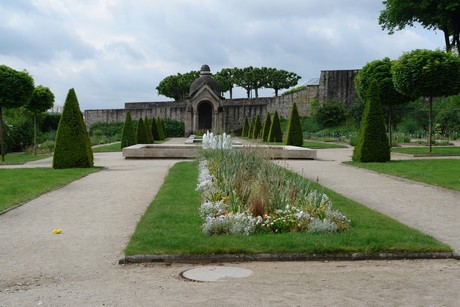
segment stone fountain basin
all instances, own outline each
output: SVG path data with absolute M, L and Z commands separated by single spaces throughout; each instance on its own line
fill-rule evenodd
M 198 144 L 139 144 L 123 148 L 122 154 L 124 158 L 129 159 L 193 159 L 199 157 L 202 150 L 202 146 Z M 267 154 L 271 159 L 301 159 L 310 160 L 318 158 L 316 150 L 293 146 L 249 145 L 234 144 L 232 148 L 239 150 L 260 150 Z

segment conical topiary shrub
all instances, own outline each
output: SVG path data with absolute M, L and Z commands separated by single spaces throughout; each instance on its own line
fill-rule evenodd
M 55 143 L 53 162 L 53 168 L 57 169 L 74 168 L 84 168 L 93 167 L 93 154 L 90 141 L 79 105 L 75 91 L 72 87 L 69 91 L 67 96 L 59 123 Z
M 375 82 L 370 85 L 366 97 L 366 106 L 363 115 L 356 145 L 353 153 L 352 160 L 362 162 L 386 162 L 390 160 L 390 148 L 385 126 L 384 118 L 381 103 L 377 94 L 379 85 Z
M 246 137 L 249 131 L 249 125 L 247 117 L 246 116 L 245 120 L 242 130 L 241 137 Z
M 158 139 L 162 141 L 165 140 L 165 136 L 164 129 L 162 121 L 162 119 L 158 117 L 157 122 L 157 127 L 160 139 Z
M 152 120 L 151 131 L 153 136 L 153 140 L 159 141 L 160 139 L 159 133 L 158 130 L 157 123 L 154 116 L 153 118 L 152 116 Z
M 267 142 L 268 140 L 271 124 L 271 120 L 270 113 L 267 113 L 264 123 L 263 128 L 262 134 L 263 142 Z
M 150 122 L 147 116 L 145 116 L 144 123 L 146 131 L 148 142 L 150 144 L 152 144 L 154 141 L 153 134 L 152 134 Z
M 296 103 L 293 103 L 290 116 L 289 119 L 286 134 L 286 145 L 289 145 L 302 147 L 303 145 L 303 132 L 297 108 Z
M 254 115 L 251 120 L 250 129 L 249 128 L 248 138 L 252 138 L 253 136 L 254 131 L 256 122 L 256 118 Z
M 131 116 L 129 110 L 126 114 L 125 120 L 122 132 L 121 146 L 122 150 L 124 147 L 128 147 L 136 144 L 136 136 L 134 127 Z
M 163 140 L 167 139 L 168 136 L 164 121 L 165 120 L 161 120 L 161 125 L 163 136 Z
M 257 139 L 259 137 L 261 129 L 261 122 L 260 115 L 257 115 L 257 117 L 255 121 L 255 124 L 253 133 L 252 137 L 253 139 Z
M 146 130 L 143 119 L 141 117 L 138 122 L 137 133 L 137 137 L 136 137 L 138 145 L 139 144 L 148 144 L 148 140 Z
M 279 119 L 277 111 L 275 111 L 275 112 L 272 123 L 271 124 L 268 140 L 270 142 L 282 142 L 282 134 Z

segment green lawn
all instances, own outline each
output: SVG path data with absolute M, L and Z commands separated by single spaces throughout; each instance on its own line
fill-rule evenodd
M 9 153 L 5 155 L 5 162 L 1 162 L 1 157 L 0 160 L 0 165 L 21 164 L 23 164 L 27 162 L 34 161 L 50 157 L 53 155 L 49 154 L 41 154 L 37 155 L 18 153 Z
M 121 152 L 121 143 L 119 142 L 113 144 L 98 146 L 92 147 L 92 149 L 93 153 L 104 152 Z
M 86 175 L 100 170 L 100 168 L 74 169 L 55 170 L 50 168 L 18 169 L 0 169 L 0 212 L 19 204 L 35 198 L 49 191 L 67 184 Z
M 339 148 L 347 148 L 347 146 L 339 144 L 337 144 L 326 142 L 306 141 L 304 140 L 303 146 L 302 147 L 313 149 L 318 149 Z M 247 138 L 245 140 L 252 141 L 255 143 L 267 145 L 285 146 L 285 143 L 281 142 L 274 142 L 268 143 L 266 142 L 262 143 L 261 140 L 255 140 Z
M 456 146 L 442 147 L 435 146 L 437 147 L 432 147 L 432 151 L 430 154 L 428 147 L 396 147 L 392 148 L 392 152 L 399 153 L 414 155 L 460 155 L 460 147 Z
M 319 149 L 338 148 L 347 148 L 347 146 L 345 145 L 331 143 L 325 142 L 306 141 L 305 142 L 304 140 L 303 147 L 304 147 L 312 149 Z
M 387 163 L 369 163 L 347 162 L 347 164 L 383 173 L 401 177 L 408 179 L 422 182 L 455 190 L 460 191 L 460 159 L 435 159 L 423 160 L 413 160 L 391 161 Z
M 93 153 L 104 152 L 121 152 L 121 143 L 119 142 L 113 144 L 98 146 L 92 147 L 92 149 Z M 166 141 L 155 141 L 154 144 L 161 144 L 165 142 Z
M 323 191 L 332 199 L 334 206 L 352 220 L 352 229 L 343 233 L 331 234 L 286 233 L 278 234 L 259 234 L 247 236 L 206 236 L 201 231 L 201 220 L 199 216 L 200 196 L 195 190 L 198 172 L 196 163 L 188 162 L 179 162 L 172 168 L 159 192 L 137 226 L 136 230 L 125 250 L 125 255 L 146 254 L 208 254 L 231 253 L 340 253 L 361 252 L 365 253 L 384 252 L 450 252 L 451 248 L 429 236 L 412 229 L 394 220 L 367 208 L 338 194 L 312 183 L 313 186 Z

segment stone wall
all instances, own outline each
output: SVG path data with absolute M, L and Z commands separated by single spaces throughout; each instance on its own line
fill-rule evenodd
M 322 71 L 321 74 L 319 85 L 308 85 L 306 89 L 298 92 L 277 97 L 267 97 L 247 99 L 248 98 L 234 99 L 225 99 L 222 101 L 224 122 L 224 129 L 229 132 L 241 128 L 246 117 L 251 118 L 260 114 L 262 121 L 266 116 L 267 112 L 273 113 L 277 110 L 280 117 L 288 118 L 293 103 L 296 102 L 300 116 L 306 116 L 310 114 L 312 100 L 316 99 L 321 103 L 325 103 L 329 101 L 341 101 L 350 107 L 356 99 L 356 93 L 354 87 L 354 78 L 359 70 L 339 70 L 337 71 Z M 120 122 L 124 121 L 126 115 L 126 111 L 130 111 L 133 119 L 138 119 L 145 116 L 150 117 L 170 118 L 174 120 L 185 121 L 188 112 L 186 110 L 186 102 L 163 101 L 165 102 L 127 102 L 124 109 L 94 110 L 84 110 L 85 123 L 88 127 L 97 122 Z
M 332 101 L 340 101 L 344 103 L 349 107 L 355 102 L 356 98 L 356 92 L 354 86 L 354 79 L 359 71 L 360 70 L 334 70 L 332 71 L 322 71 L 320 76 L 318 97 L 320 103 L 324 103 Z

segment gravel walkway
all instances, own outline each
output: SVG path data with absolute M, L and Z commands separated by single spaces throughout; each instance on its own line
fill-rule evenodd
M 160 187 L 164 177 L 176 160 L 124 160 L 119 153 L 96 154 L 96 165 L 106 166 L 107 169 L 76 181 L 60 189 L 42 196 L 18 208 L 0 216 L 0 306 L 214 306 L 218 304 L 222 306 L 332 306 L 418 306 L 422 305 L 443 306 L 456 306 L 460 298 L 460 262 L 455 260 L 325 262 L 285 262 L 228 264 L 249 269 L 254 272 L 250 277 L 211 283 L 186 282 L 179 277 L 179 272 L 199 265 L 172 264 L 136 265 L 121 266 L 117 263 L 130 236 L 133 232 L 137 222 Z M 334 149 L 319 152 L 321 161 L 304 161 L 290 166 L 308 173 L 313 177 L 319 176 L 321 183 L 328 186 L 340 177 L 352 182 L 351 174 L 356 171 L 368 173 L 338 164 L 345 154 Z M 362 187 L 362 195 L 372 196 L 370 206 L 384 194 L 400 194 L 375 181 L 375 191 L 371 193 Z M 408 183 L 383 176 L 377 176 L 398 184 L 403 194 L 412 195 L 406 189 Z M 336 183 L 336 189 L 341 193 L 354 189 L 349 185 Z M 49 159 L 25 165 L 29 167 L 51 165 Z M 459 220 L 456 212 L 444 213 L 445 219 Z M 61 228 L 64 232 L 60 235 L 52 235 L 53 228 Z M 454 246 L 454 240 L 447 234 L 443 240 Z M 445 190 L 435 189 L 436 195 L 445 195 Z M 444 229 L 443 223 L 431 227 Z M 417 202 L 413 202 L 398 205 L 404 207 Z M 336 168 L 332 176 L 327 170 Z M 443 206 L 441 212 L 451 208 Z

